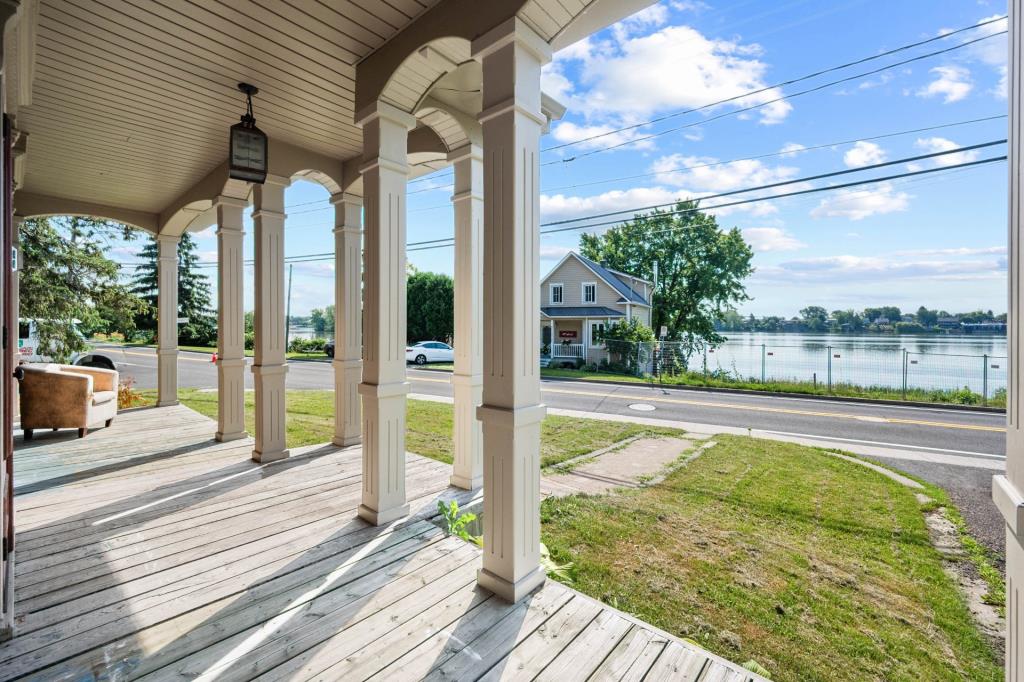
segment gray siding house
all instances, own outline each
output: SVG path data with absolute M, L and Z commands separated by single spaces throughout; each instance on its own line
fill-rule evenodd
M 637 318 L 649 327 L 651 318 L 650 299 L 653 287 L 651 282 L 632 275 L 612 270 L 571 251 L 541 280 L 541 298 L 542 362 L 557 363 L 577 361 L 597 362 L 606 356 L 603 344 L 599 340 L 601 332 L 615 322 Z

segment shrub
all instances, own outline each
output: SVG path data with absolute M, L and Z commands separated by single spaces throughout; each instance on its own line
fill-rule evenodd
M 140 393 L 133 388 L 135 381 L 133 377 L 125 376 L 119 383 L 117 397 L 118 409 L 125 409 L 137 406 L 143 403 L 144 399 Z
M 291 352 L 301 353 L 320 352 L 324 351 L 327 340 L 323 338 L 295 338 L 290 341 L 288 350 Z

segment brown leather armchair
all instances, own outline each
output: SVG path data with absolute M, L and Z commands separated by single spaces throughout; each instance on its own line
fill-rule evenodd
M 21 367 L 19 392 L 21 413 L 20 419 L 25 439 L 30 440 L 35 428 L 77 428 L 79 438 L 86 436 L 89 426 L 102 422 L 109 427 L 117 413 L 118 372 L 99 368 L 51 364 L 26 364 Z

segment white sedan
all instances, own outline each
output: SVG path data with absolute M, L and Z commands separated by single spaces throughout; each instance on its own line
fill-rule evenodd
M 453 348 L 446 343 L 433 341 L 423 341 L 406 347 L 406 361 L 421 365 L 437 362 L 453 362 L 454 358 Z

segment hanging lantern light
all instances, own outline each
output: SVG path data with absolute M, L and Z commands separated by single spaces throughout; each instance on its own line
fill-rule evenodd
M 238 83 L 238 89 L 247 95 L 247 111 L 241 118 L 240 122 L 230 127 L 230 137 L 229 178 L 260 184 L 265 182 L 268 170 L 268 137 L 256 127 L 253 112 L 252 97 L 258 93 L 258 88 L 248 83 Z

